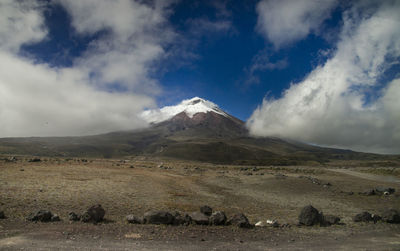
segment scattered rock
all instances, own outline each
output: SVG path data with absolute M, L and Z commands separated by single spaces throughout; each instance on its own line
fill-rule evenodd
M 302 225 L 311 226 L 316 224 L 321 223 L 321 215 L 317 209 L 310 205 L 309 205 L 307 206 L 306 206 L 302 209 L 298 218 L 299 220 L 299 224 Z
M 38 210 L 38 211 L 31 213 L 26 219 L 29 221 L 33 221 L 38 222 L 36 221 L 45 222 L 50 222 L 52 218 L 53 214 L 49 211 L 45 210 Z
M 104 217 L 105 213 L 105 211 L 100 204 L 92 206 L 84 212 L 81 216 L 81 221 L 86 222 L 91 222 L 96 223 L 102 221 Z
M 279 227 L 280 226 L 277 220 L 267 220 L 266 223 L 271 226 L 274 227 Z
M 210 218 L 210 224 L 213 225 L 225 225 L 227 220 L 226 214 L 223 212 L 221 211 L 217 211 L 213 213 Z
M 392 194 L 396 191 L 395 190 L 394 188 L 386 187 L 377 187 L 376 189 L 375 187 L 375 191 L 377 194 L 381 194 L 388 195 Z
M 173 225 L 189 225 L 192 221 L 191 217 L 186 213 L 182 214 L 178 212 L 176 212 L 172 215 L 174 216 Z
M 209 223 L 209 217 L 201 212 L 194 212 L 190 214 L 190 215 L 192 222 L 198 225 L 208 225 Z
M 200 208 L 200 212 L 208 216 L 211 216 L 213 210 L 212 209 L 212 208 L 206 205 L 205 205 L 201 207 Z
M 353 219 L 354 222 L 365 222 L 374 221 L 374 219 L 372 215 L 368 212 L 365 211 L 365 212 L 360 213 L 354 216 Z
M 252 226 L 249 222 L 249 221 L 245 215 L 241 213 L 237 213 L 239 214 L 236 214 L 229 219 L 227 223 L 228 225 L 232 225 L 237 226 L 241 228 L 251 228 Z
M 25 171 L 22 167 L 20 170 L 21 171 Z
M 4 211 L 0 211 L 0 219 L 5 219 L 5 216 Z
M 142 224 L 143 222 L 143 218 L 138 217 L 133 215 L 130 215 L 126 216 L 126 219 L 128 223 L 135 224 Z
M 53 222 L 60 221 L 61 220 L 59 216 L 56 214 L 55 214 L 51 217 L 51 221 Z
M 265 227 L 266 225 L 267 224 L 262 221 L 260 221 L 256 223 L 255 226 L 258 227 Z
M 301 178 L 307 179 L 313 183 L 314 184 L 321 185 L 321 181 L 319 179 L 309 176 L 302 176 L 304 175 L 298 177 Z
M 11 157 L 9 158 L 4 158 L 3 160 L 6 162 L 17 162 L 17 158 L 15 157 Z
M 73 212 L 70 212 L 68 215 L 68 219 L 71 221 L 78 221 L 80 220 L 80 216 L 77 214 Z
M 172 214 L 166 211 L 149 211 L 144 214 L 144 219 L 145 223 L 150 224 L 171 224 L 174 222 L 174 218 Z
M 132 169 L 135 167 L 132 165 L 129 167 Z
M 398 210 L 392 209 L 386 209 L 382 214 L 382 220 L 385 222 L 389 223 L 400 224 L 400 212 Z
M 339 223 L 340 222 L 340 218 L 336 216 L 330 215 L 324 215 L 323 220 L 324 225 L 334 225 Z
M 39 162 L 42 160 L 39 158 L 34 158 L 32 159 L 31 159 L 27 162 Z
M 375 223 L 382 220 L 382 217 L 378 215 L 374 214 L 371 215 L 374 222 Z
M 276 177 L 274 178 L 281 179 L 285 179 L 289 176 L 287 176 L 283 174 L 279 173 L 274 175 Z

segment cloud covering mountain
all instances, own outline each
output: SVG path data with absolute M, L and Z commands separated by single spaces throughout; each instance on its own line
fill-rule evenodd
M 265 98 L 262 104 L 253 113 L 247 124 L 253 135 L 286 137 L 322 145 L 344 147 L 364 151 L 395 153 L 400 153 L 400 80 L 399 75 L 382 87 L 382 79 L 385 73 L 399 64 L 400 48 L 400 3 L 396 1 L 388 1 L 368 3 L 361 1 L 345 11 L 339 41 L 331 57 L 324 63 L 318 66 L 300 82 L 291 84 L 290 88 L 286 89 L 281 98 L 275 99 Z M 294 16 L 300 16 L 307 15 L 303 13 Z

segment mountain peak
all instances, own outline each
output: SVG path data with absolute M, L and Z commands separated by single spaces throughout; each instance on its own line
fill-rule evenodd
M 160 109 L 148 110 L 141 113 L 139 116 L 149 123 L 158 123 L 170 119 L 176 115 L 183 112 L 190 118 L 193 118 L 194 115 L 198 113 L 204 113 L 213 112 L 219 114 L 228 118 L 228 114 L 219 108 L 216 104 L 212 102 L 198 97 L 193 98 L 184 100 L 180 103 L 174 106 L 166 106 Z

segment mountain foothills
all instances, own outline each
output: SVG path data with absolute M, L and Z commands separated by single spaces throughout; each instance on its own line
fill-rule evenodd
M 70 157 L 87 157 L 116 158 L 134 156 L 160 157 L 225 164 L 274 165 L 319 164 L 335 160 L 390 160 L 398 159 L 398 156 L 385 156 L 374 154 L 361 153 L 345 150 L 319 147 L 303 143 L 271 137 L 257 138 L 250 136 L 244 122 L 225 112 L 212 102 L 196 97 L 182 102 L 175 106 L 168 106 L 161 109 L 144 111 L 139 116 L 149 123 L 149 127 L 140 130 L 113 132 L 99 135 L 78 137 L 41 137 L 19 138 L 6 138 L 0 139 L 0 154 Z

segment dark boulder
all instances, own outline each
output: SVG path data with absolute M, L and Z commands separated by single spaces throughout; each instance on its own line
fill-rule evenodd
M 324 215 L 323 218 L 323 224 L 328 226 L 330 225 L 334 225 L 339 223 L 340 222 L 340 218 L 336 216 L 330 215 Z
M 51 218 L 51 220 L 52 222 L 61 221 L 60 217 L 58 215 L 54 214 Z
M 80 216 L 77 214 L 73 212 L 70 212 L 68 215 L 68 219 L 71 221 L 78 221 L 80 220 Z
M 100 222 L 104 219 L 105 211 L 99 203 L 98 205 L 96 205 L 92 206 L 85 211 L 81 216 L 81 221 L 86 222 L 91 222 L 95 223 Z
M 228 220 L 227 224 L 230 225 L 232 225 L 237 226 L 241 228 L 250 228 L 254 226 L 250 224 L 248 219 L 244 214 L 240 213 L 239 213 L 234 215 Z
M 26 219 L 29 221 L 33 221 L 38 222 L 36 221 L 45 222 L 50 222 L 52 218 L 53 214 L 49 211 L 45 210 L 38 210 L 38 211 L 31 213 Z
M 206 205 L 205 205 L 201 207 L 200 208 L 200 212 L 208 216 L 211 216 L 213 210 L 212 209 L 212 208 Z
M 374 217 L 368 212 L 365 211 L 365 212 L 360 213 L 354 216 L 353 219 L 354 222 L 367 222 L 374 221 Z
M 174 220 L 174 216 L 170 213 L 166 211 L 149 211 L 144 214 L 144 222 L 148 224 L 172 224 Z
M 385 222 L 389 223 L 400 224 L 400 212 L 398 210 L 392 209 L 386 209 L 382 214 L 382 220 Z
M 221 211 L 217 211 L 213 213 L 210 218 L 210 224 L 213 225 L 225 225 L 227 220 L 226 214 L 223 212 Z
M 143 224 L 143 219 L 142 217 L 138 217 L 133 215 L 130 215 L 126 216 L 126 219 L 128 223 L 135 224 Z
M 388 195 L 392 194 L 396 191 L 395 190 L 394 188 L 386 187 L 377 187 L 376 189 L 375 187 L 375 191 L 377 194 L 381 194 Z
M 307 206 L 306 206 L 302 209 L 298 218 L 299 220 L 299 224 L 309 226 L 311 226 L 322 222 L 321 220 L 322 217 L 318 210 L 313 207 L 314 206 L 309 205 Z
M 198 225 L 208 225 L 209 223 L 209 217 L 201 212 L 194 212 L 190 214 L 190 215 L 192 222 Z
M 173 214 L 174 218 L 173 225 L 189 225 L 192 221 L 191 216 L 190 218 L 189 214 L 185 213 L 182 215 L 182 214 L 178 212 L 174 212 Z
M 0 219 L 5 219 L 5 215 L 3 211 L 0 211 Z

